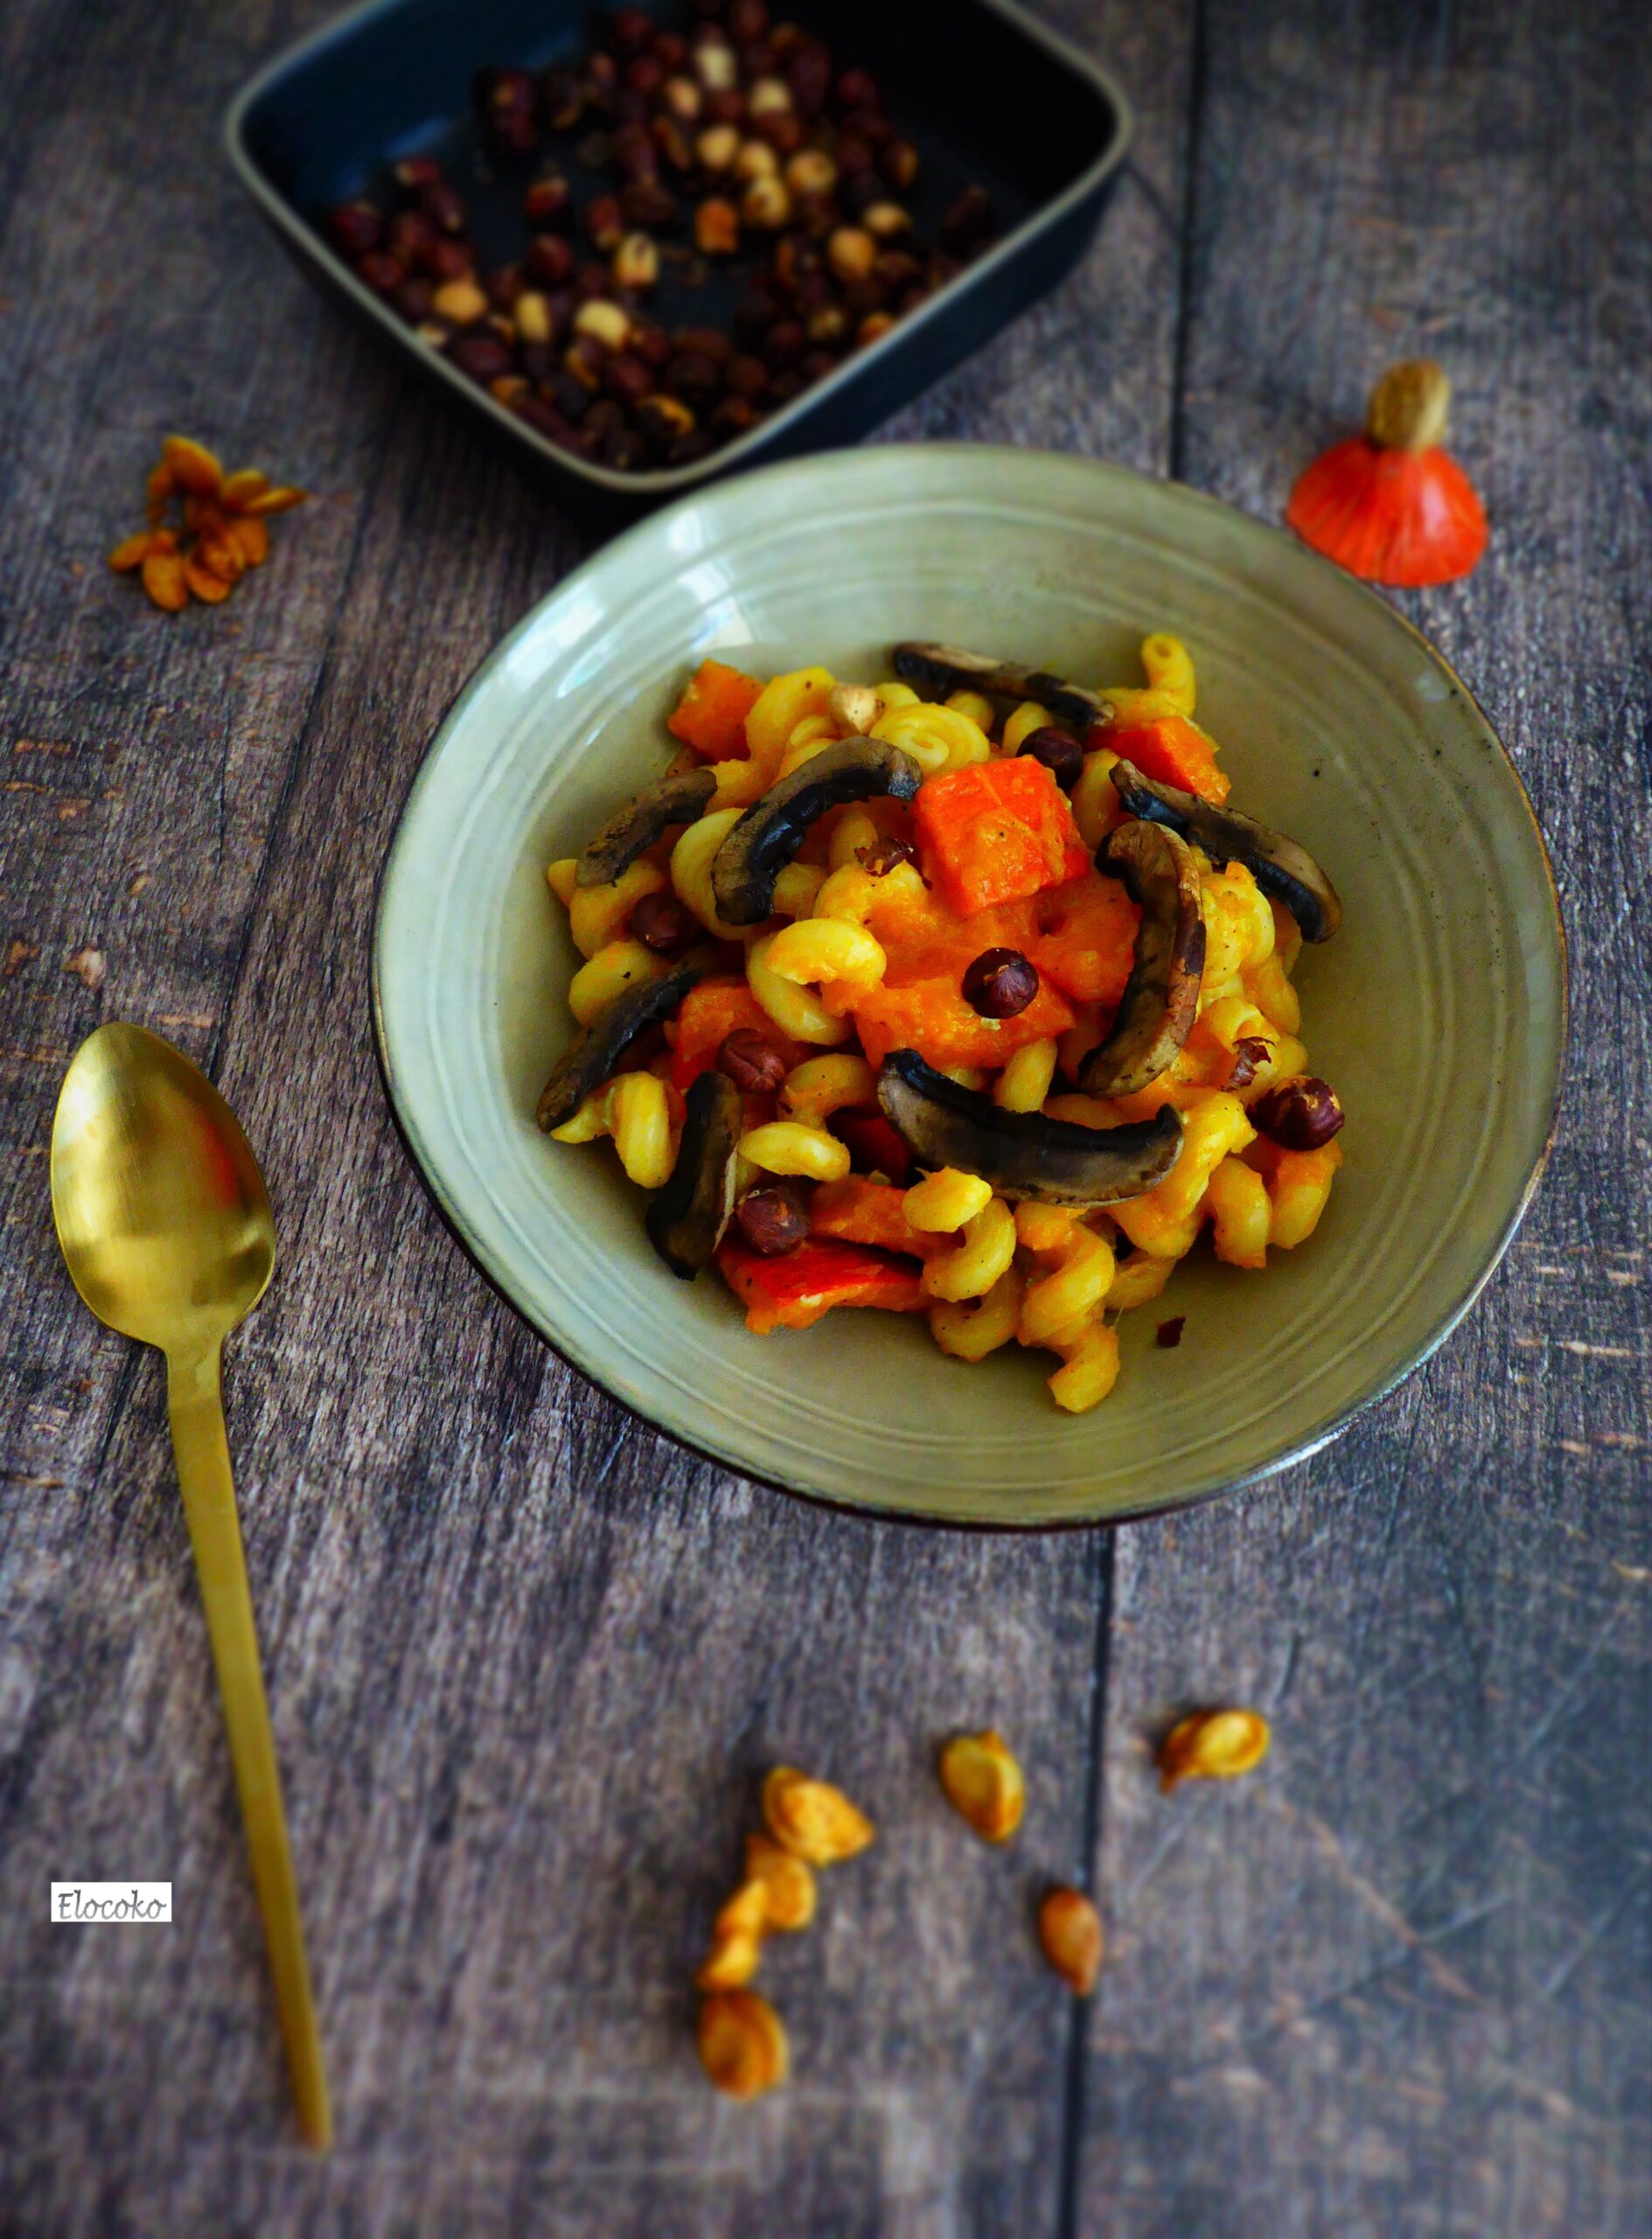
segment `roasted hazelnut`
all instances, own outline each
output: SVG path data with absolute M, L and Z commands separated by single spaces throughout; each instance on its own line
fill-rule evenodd
M 1016 1016 L 1028 1007 L 1039 991 L 1039 973 L 1030 961 L 1018 950 L 1000 947 L 986 950 L 972 961 L 963 976 L 962 993 L 973 1009 L 984 1018 L 1004 1019 Z
M 454 338 L 455 330 L 446 322 L 433 316 L 420 322 L 415 329 L 415 338 L 430 348 L 444 350 Z
M 695 143 L 696 154 L 704 169 L 714 173 L 720 173 L 730 168 L 735 161 L 741 144 L 737 128 L 729 122 L 710 126 L 700 133 Z
M 895 139 L 895 129 L 880 108 L 862 107 L 847 113 L 843 118 L 842 131 L 863 137 L 875 148 L 881 150 Z
M 524 289 L 516 296 L 512 309 L 518 337 L 526 344 L 547 345 L 554 339 L 554 324 L 548 300 L 545 295 L 535 290 Z
M 582 216 L 584 228 L 594 247 L 605 254 L 610 253 L 617 246 L 624 234 L 624 219 L 617 199 L 612 195 L 603 195 L 594 199 L 585 208 Z
M 590 404 L 590 392 L 583 382 L 565 370 L 553 374 L 543 385 L 544 400 L 571 424 L 578 424 L 583 420 Z
M 520 373 L 514 373 L 493 378 L 487 384 L 490 393 L 498 402 L 512 407 L 529 394 L 530 385 L 526 377 Z
M 865 230 L 881 241 L 894 239 L 911 230 L 911 218 L 903 206 L 891 201 L 882 200 L 873 204 L 861 213 L 861 222 Z
M 873 877 L 883 877 L 902 864 L 917 861 L 916 850 L 910 842 L 897 835 L 889 834 L 855 850 L 856 860 Z
M 870 234 L 859 227 L 839 227 L 830 235 L 826 246 L 826 259 L 832 271 L 840 281 L 847 282 L 864 278 L 869 275 L 877 261 L 877 244 Z
M 991 202 L 984 190 L 976 185 L 964 189 L 948 208 L 940 223 L 939 237 L 944 248 L 956 255 L 967 255 L 984 242 L 993 228 Z
M 694 412 L 679 399 L 657 391 L 641 398 L 635 407 L 634 418 L 639 429 L 662 450 L 694 433 L 697 425 Z
M 1280 1082 L 1267 1091 L 1251 1109 L 1251 1117 L 1259 1132 L 1285 1148 L 1300 1151 L 1316 1150 L 1330 1141 L 1344 1125 L 1345 1114 L 1333 1089 L 1321 1078 L 1302 1075 Z
M 805 196 L 825 196 L 832 192 L 837 183 L 838 169 L 831 156 L 818 149 L 803 149 L 791 157 L 785 168 L 785 182 L 794 193 Z
M 612 397 L 601 397 L 590 404 L 582 423 L 584 432 L 594 440 L 603 439 L 627 424 L 627 415 L 624 405 Z
M 725 19 L 730 35 L 738 45 L 745 45 L 763 38 L 769 29 L 770 12 L 765 0 L 729 0 Z
M 659 155 L 651 130 L 643 124 L 623 125 L 613 136 L 610 146 L 610 161 L 627 181 L 652 180 L 659 176 Z
M 668 73 L 679 72 L 687 61 L 688 42 L 677 31 L 656 29 L 652 51 Z
M 590 335 L 576 335 L 563 356 L 564 371 L 589 393 L 599 388 L 606 353 L 603 345 Z
M 654 25 L 650 17 L 638 8 L 623 7 L 615 10 L 609 19 L 604 32 L 604 44 L 614 55 L 623 59 L 640 54 L 649 46 L 654 35 Z
M 494 115 L 516 110 L 533 111 L 537 101 L 536 87 L 529 72 L 513 68 L 487 68 L 477 73 L 472 81 L 472 101 L 477 114 L 485 120 Z
M 878 192 L 884 192 L 881 177 L 875 175 L 876 156 L 871 143 L 858 134 L 843 131 L 836 135 L 833 151 L 840 171 L 846 178 L 874 173 L 874 185 Z
M 540 87 L 542 109 L 548 127 L 556 131 L 568 131 L 578 123 L 583 108 L 583 94 L 578 74 L 568 67 L 555 66 L 544 72 Z
M 834 90 L 835 103 L 840 113 L 847 113 L 862 108 L 876 109 L 881 107 L 881 94 L 875 80 L 870 72 L 861 66 L 853 66 L 845 70 L 838 78 Z
M 737 87 L 707 92 L 702 113 L 708 125 L 742 125 L 747 120 L 747 107 L 744 94 Z
M 847 338 L 848 321 L 844 310 L 839 305 L 828 303 L 812 314 L 806 323 L 806 335 L 817 355 L 841 345 Z M 809 359 L 805 358 L 803 369 L 815 378 L 830 366 L 829 358 L 826 366 L 816 366 L 812 371 Z
M 1084 751 L 1078 742 L 1069 733 L 1053 726 L 1043 726 L 1028 734 L 1022 741 L 1017 752 L 1038 762 L 1049 770 L 1059 787 L 1069 790 L 1084 771 Z
M 657 283 L 659 274 L 659 255 L 658 247 L 648 234 L 634 231 L 625 235 L 613 253 L 612 273 L 616 286 L 623 290 L 646 290 Z
M 466 224 L 466 210 L 463 199 L 450 184 L 438 178 L 423 184 L 419 192 L 417 207 L 437 233 L 451 237 L 464 234 Z
M 579 265 L 574 276 L 574 293 L 582 301 L 606 298 L 610 292 L 611 283 L 609 267 L 606 263 L 593 259 Z
M 687 128 L 671 116 L 661 116 L 655 119 L 652 129 L 653 140 L 662 159 L 677 175 L 686 176 L 695 168 L 694 143 Z
M 893 328 L 896 323 L 894 317 L 887 311 L 874 311 L 861 320 L 856 332 L 856 343 L 858 347 L 865 347 L 880 339 Z
M 385 234 L 383 245 L 408 266 L 422 266 L 431 248 L 439 238 L 427 219 L 420 212 L 409 210 L 397 213 L 391 220 Z
M 661 106 L 679 122 L 686 124 L 697 122 L 704 112 L 705 94 L 697 81 L 685 75 L 677 75 L 666 79 L 660 88 Z
M 826 106 L 831 87 L 831 64 L 823 51 L 811 45 L 793 53 L 787 62 L 785 73 L 794 106 L 801 117 L 809 119 L 818 115 Z
M 571 191 L 568 180 L 560 173 L 547 173 L 530 184 L 524 192 L 524 213 L 529 226 L 536 231 L 565 224 L 571 215 Z
M 809 1232 L 809 1217 L 798 1194 L 781 1185 L 753 1191 L 740 1202 L 735 1214 L 735 1224 L 742 1243 L 763 1256 L 780 1256 L 798 1247 Z
M 701 86 L 710 94 L 735 87 L 737 82 L 738 68 L 734 49 L 721 37 L 702 38 L 696 42 L 691 52 L 692 67 Z
M 760 1095 L 776 1093 L 785 1079 L 788 1069 L 784 1053 L 774 1043 L 755 1029 L 740 1029 L 727 1036 L 719 1048 L 716 1062 L 718 1070 L 724 1073 L 743 1094 Z
M 612 54 L 598 51 L 590 54 L 583 64 L 585 89 L 588 101 L 594 95 L 610 97 L 619 82 L 619 67 Z
M 631 910 L 628 928 L 632 937 L 657 953 L 669 953 L 691 945 L 701 936 L 699 922 L 676 896 L 659 891 L 644 896 Z
M 1229 1092 L 1236 1092 L 1251 1085 L 1260 1067 L 1268 1062 L 1272 1053 L 1273 1044 L 1265 1036 L 1245 1036 L 1235 1043 L 1232 1060 L 1226 1080 L 1223 1085 Z
M 880 253 L 875 269 L 875 276 L 887 294 L 897 294 L 924 280 L 924 268 L 917 257 L 903 250 L 886 248 Z
M 617 126 L 645 126 L 648 123 L 651 109 L 651 96 L 630 87 L 622 85 L 612 98 L 611 113 Z
M 802 393 L 809 384 L 799 365 L 777 374 L 771 383 L 769 401 L 776 406 L 788 403 Z
M 401 158 L 392 166 L 392 177 L 398 188 L 408 193 L 415 193 L 425 185 L 440 179 L 443 175 L 440 164 L 433 157 L 423 156 Z
M 628 347 L 658 374 L 662 372 L 673 355 L 673 347 L 670 338 L 662 329 L 635 323 Z
M 737 150 L 734 165 L 735 176 L 742 182 L 749 182 L 760 177 L 778 175 L 779 161 L 774 150 L 764 141 L 750 139 L 742 143 Z
M 603 368 L 603 387 L 609 394 L 627 407 L 633 407 L 652 392 L 654 385 L 652 371 L 641 359 L 628 352 L 612 356 Z
M 704 355 L 719 367 L 724 366 L 734 353 L 733 345 L 726 333 L 713 325 L 680 328 L 673 338 L 672 354 L 695 352 Z
M 675 354 L 665 367 L 664 387 L 671 394 L 695 408 L 708 408 L 721 393 L 724 383 L 718 367 L 704 353 L 690 351 Z
M 791 91 L 785 80 L 777 77 L 765 76 L 757 78 L 747 89 L 748 113 L 754 122 L 764 115 L 782 111 L 790 113 L 793 107 Z
M 540 129 L 533 110 L 513 108 L 497 112 L 489 118 L 483 130 L 487 149 L 499 162 L 515 167 L 524 167 L 538 150 Z
M 760 397 L 769 386 L 769 369 L 760 358 L 742 352 L 731 359 L 724 373 L 724 380 L 731 394 L 751 401 Z
M 720 401 L 709 416 L 708 426 L 721 434 L 729 436 L 743 434 L 757 424 L 761 415 L 755 404 L 744 396 L 731 395 Z
M 457 334 L 448 346 L 449 359 L 472 380 L 486 384 L 514 371 L 510 350 L 498 337 L 488 331 Z
M 434 291 L 431 308 L 436 316 L 460 327 L 472 326 L 485 317 L 489 307 L 487 295 L 475 281 L 467 277 L 450 282 Z
M 648 96 L 658 93 L 665 81 L 666 73 L 664 66 L 653 53 L 645 53 L 636 57 L 627 64 L 624 74 L 624 82 L 628 89 Z
M 394 296 L 408 276 L 402 262 L 385 250 L 374 249 L 357 258 L 355 268 L 357 275 L 370 289 L 380 296 Z
M 431 316 L 434 293 L 430 282 L 421 276 L 405 277 L 394 290 L 392 299 L 398 312 L 409 322 L 415 324 Z
M 770 329 L 763 345 L 764 358 L 771 373 L 778 373 L 796 365 L 805 352 L 807 337 L 799 322 L 789 320 L 781 322 Z
M 910 190 L 917 179 L 920 168 L 920 160 L 917 150 L 909 140 L 891 140 L 882 150 L 882 164 L 886 178 L 900 192 Z
M 889 189 L 877 170 L 851 171 L 839 158 L 844 175 L 840 184 L 839 198 L 849 214 L 858 220 L 867 209 L 888 199 Z
M 624 308 L 610 302 L 593 299 L 582 304 L 575 316 L 574 324 L 576 335 L 596 342 L 610 351 L 617 352 L 624 349 L 630 337 L 632 322 Z
M 602 463 L 611 469 L 624 472 L 638 471 L 649 464 L 646 440 L 639 431 L 625 426 L 603 438 L 598 448 L 598 456 Z
M 757 177 L 746 186 L 741 203 L 741 215 L 743 221 L 761 230 L 777 231 L 787 223 L 791 214 L 791 198 L 784 182 L 777 177 Z
M 632 182 L 622 188 L 619 199 L 623 213 L 630 227 L 651 231 L 667 229 L 675 224 L 679 215 L 679 203 L 673 192 L 656 178 Z
M 385 229 L 378 209 L 363 199 L 340 205 L 331 213 L 328 221 L 329 230 L 337 246 L 348 255 L 362 256 L 378 248 Z
M 540 435 L 554 443 L 567 444 L 575 434 L 574 427 L 552 406 L 532 394 L 517 397 L 510 407 L 515 415 Z
M 701 203 L 696 210 L 694 222 L 695 245 L 704 255 L 731 255 L 738 250 L 740 220 L 736 206 L 721 197 L 713 197 Z
M 805 127 L 801 120 L 792 112 L 772 112 L 754 120 L 753 130 L 781 157 L 786 157 L 801 149 L 805 137 Z
M 490 303 L 497 312 L 510 314 L 525 283 L 519 266 L 512 264 L 498 268 L 486 276 L 484 284 Z
M 575 265 L 574 253 L 567 241 L 556 234 L 538 234 L 530 241 L 523 258 L 523 270 L 529 281 L 552 288 L 563 286 L 572 276 Z

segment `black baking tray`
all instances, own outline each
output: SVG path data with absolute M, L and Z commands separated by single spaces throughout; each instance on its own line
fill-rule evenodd
M 488 63 L 538 67 L 589 47 L 598 15 L 582 0 L 370 0 L 278 57 L 240 93 L 226 118 L 228 152 L 241 180 L 302 269 L 341 306 L 568 495 L 610 511 L 653 504 L 737 469 L 854 440 L 929 386 L 1063 276 L 1088 245 L 1123 158 L 1132 127 L 1127 101 L 1111 78 L 1076 48 L 1008 0 L 803 0 L 783 10 L 832 44 L 839 61 L 873 70 L 893 121 L 919 147 L 924 168 L 910 206 L 927 231 L 961 187 L 977 182 L 992 194 L 999 230 L 993 246 L 917 310 L 756 427 L 696 464 L 626 474 L 575 457 L 538 435 L 429 345 L 359 281 L 321 228 L 327 210 L 373 187 L 389 160 L 419 152 L 439 156 L 465 194 L 484 260 L 504 262 L 523 247 L 519 178 L 492 178 L 479 152 L 468 97 L 472 75 Z M 718 277 L 673 299 L 668 277 L 651 310 L 666 324 L 719 324 L 728 308 L 719 292 L 738 284 Z M 675 24 L 686 10 L 661 0 L 645 11 Z M 578 186 L 578 164 L 556 150 Z

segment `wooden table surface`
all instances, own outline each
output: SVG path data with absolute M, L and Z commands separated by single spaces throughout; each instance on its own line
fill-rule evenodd
M 1294 470 L 1353 416 L 1385 359 L 1432 350 L 1458 381 L 1457 434 L 1495 522 L 1489 559 L 1467 584 L 1405 602 L 1478 691 L 1521 768 L 1551 845 L 1573 950 L 1573 1056 L 1556 1153 L 1526 1227 L 1476 1309 L 1432 1364 L 1310 1464 L 1178 1522 L 1025 1540 L 877 1529 L 733 1480 L 660 1439 L 563 1366 L 484 1285 L 425 1201 L 391 1125 L 369 1044 L 366 958 L 376 873 L 427 738 L 472 666 L 589 548 L 550 502 L 342 324 L 286 266 L 226 171 L 217 120 L 232 88 L 329 5 L 14 0 L 0 18 L 0 540 L 5 1402 L 0 1491 L 0 2229 L 17 2233 L 1107 2234 L 1115 2239 L 1638 2236 L 1652 2225 L 1648 1332 L 1649 687 L 1652 683 L 1652 49 L 1639 0 L 1314 6 L 1311 0 L 1059 0 L 1050 15 L 1122 76 L 1140 113 L 1131 165 L 1080 273 L 884 433 L 1014 440 L 1130 462 L 1277 518 Z M 265 1159 L 284 1251 L 277 1282 L 232 1352 L 230 1430 L 338 2112 L 338 2149 L 319 2166 L 296 2145 L 165 1426 L 158 1361 L 97 1328 L 72 1299 L 49 1225 L 45 1152 L 58 1081 L 79 1039 L 114 1015 L 157 1027 L 213 1071 Z M 875 1812 L 882 1838 L 765 1966 L 794 2045 L 791 2087 L 751 2108 L 715 2099 L 694 2061 L 689 1979 L 767 1764 L 829 1770 Z M 321 492 L 231 605 L 167 622 L 102 566 L 163 432 L 180 427 Z M 1149 1741 L 1175 1705 L 1216 1696 L 1265 1707 L 1275 1751 L 1250 1783 L 1159 1796 Z M 1011 1735 L 1029 1775 L 1027 1829 L 1006 1854 L 964 1839 L 931 1778 L 938 1737 L 992 1720 Z M 1047 1875 L 1093 1886 L 1111 1936 L 1101 1993 L 1077 2007 L 1035 1960 L 1028 1906 Z M 171 1878 L 171 1931 L 48 1927 L 48 1880 Z

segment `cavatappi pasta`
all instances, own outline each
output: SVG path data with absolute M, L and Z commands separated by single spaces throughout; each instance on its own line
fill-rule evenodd
M 671 1208 L 669 1264 L 681 1275 L 714 1261 L 757 1331 L 805 1328 L 833 1308 L 862 1304 L 923 1316 L 943 1354 L 973 1363 L 1013 1344 L 1053 1356 L 1052 1399 L 1075 1413 L 1103 1401 L 1119 1373 L 1119 1319 L 1152 1304 L 1201 1238 L 1232 1270 L 1258 1272 L 1314 1232 L 1342 1159 L 1340 1105 L 1312 1074 L 1292 972 L 1304 939 L 1333 931 L 1341 906 L 1310 857 L 1259 827 L 1229 819 L 1215 743 L 1196 723 L 1194 661 L 1178 639 L 1156 631 L 1140 648 L 1145 681 L 1084 693 L 1056 678 L 937 647 L 896 648 L 900 679 L 855 686 L 814 665 L 762 681 L 709 660 L 692 678 L 669 722 L 680 749 L 671 772 L 709 770 L 714 782 L 701 814 L 659 833 L 616 868 L 561 858 L 547 872 L 581 959 L 568 999 L 583 1036 L 547 1085 L 540 1121 L 561 1143 L 610 1141 L 627 1177 Z M 889 1087 L 892 1071 L 934 1100 L 933 1141 Z M 1079 1177 L 1064 1196 L 1039 1162 L 1046 1141 Z M 1131 1147 L 1150 1141 L 1156 1162 L 1132 1182 Z

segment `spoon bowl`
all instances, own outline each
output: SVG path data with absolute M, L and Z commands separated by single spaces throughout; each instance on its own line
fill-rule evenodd
M 161 1037 L 129 1023 L 112 1022 L 99 1028 L 77 1051 L 59 1094 L 51 1146 L 51 1182 L 54 1222 L 71 1276 L 81 1298 L 99 1319 L 124 1335 L 171 1351 L 182 1343 L 221 1342 L 260 1299 L 274 1272 L 275 1228 L 266 1187 L 251 1148 L 227 1104 L 198 1068 Z

